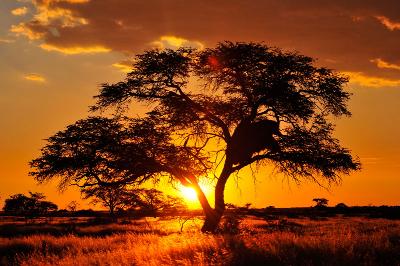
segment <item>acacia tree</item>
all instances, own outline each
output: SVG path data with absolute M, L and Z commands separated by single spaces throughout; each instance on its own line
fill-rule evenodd
M 29 195 L 27 196 L 23 194 L 16 194 L 11 196 L 5 200 L 5 204 L 3 208 L 4 212 L 8 214 L 15 215 L 21 215 L 26 217 L 24 218 L 30 218 L 47 215 L 50 212 L 56 211 L 58 208 L 58 206 L 52 202 L 45 200 L 44 194 L 36 192 L 29 192 Z
M 137 190 L 130 190 L 125 187 L 127 186 L 118 185 L 120 186 L 91 186 L 83 187 L 81 191 L 85 199 L 91 198 L 94 205 L 99 203 L 104 207 L 108 208 L 110 216 L 114 218 L 115 210 L 118 209 L 123 209 L 127 205 L 137 201 Z
M 182 198 L 169 195 L 165 195 L 162 191 L 152 188 L 153 189 L 139 189 L 137 194 L 139 199 L 135 205 L 141 209 L 141 210 L 150 214 L 156 215 L 161 212 L 168 213 L 175 213 L 178 211 L 186 210 L 187 207 Z
M 104 207 L 108 208 L 110 214 L 113 218 L 116 209 L 137 209 L 149 214 L 156 215 L 161 211 L 166 212 L 173 212 L 179 210 L 184 210 L 186 207 L 182 199 L 168 195 L 164 195 L 164 193 L 156 189 L 134 188 L 130 188 L 125 185 L 118 185 L 116 186 L 90 186 L 82 187 L 81 191 L 85 199 L 92 198 L 92 203 L 96 204 L 100 203 Z
M 316 207 L 319 208 L 323 208 L 327 207 L 329 200 L 325 198 L 314 198 L 313 200 L 316 204 L 315 208 Z
M 346 105 L 350 94 L 343 89 L 348 79 L 329 69 L 316 66 L 312 58 L 292 52 L 287 52 L 258 43 L 239 43 L 223 42 L 215 47 L 198 51 L 190 48 L 182 48 L 175 50 L 151 50 L 136 56 L 132 72 L 128 73 L 125 80 L 114 84 L 105 83 L 101 86 L 96 105 L 92 107 L 92 111 L 114 107 L 119 115 L 138 102 L 148 103 L 149 111 L 138 121 L 152 121 L 152 128 L 165 134 L 162 142 L 151 140 L 143 151 L 148 147 L 158 155 L 153 158 L 159 167 L 153 168 L 143 163 L 144 173 L 135 170 L 133 175 L 114 178 L 106 182 L 125 182 L 155 178 L 161 174 L 165 174 L 195 189 L 206 217 L 202 230 L 214 232 L 217 227 L 225 209 L 224 194 L 225 185 L 232 174 L 254 163 L 265 162 L 275 166 L 276 171 L 299 181 L 306 177 L 318 183 L 323 180 L 337 183 L 341 175 L 360 168 L 359 160 L 352 158 L 349 150 L 340 146 L 339 141 L 332 136 L 334 125 L 328 121 L 329 117 L 350 116 Z M 214 209 L 209 203 L 198 183 L 201 174 L 208 170 L 212 171 L 213 176 L 216 180 Z M 40 181 L 55 177 L 43 156 L 32 163 L 36 170 L 32 174 Z M 131 158 L 129 150 L 124 150 L 119 158 Z M 98 184 L 107 184 L 100 178 L 96 178 Z M 44 153 L 52 154 L 52 150 L 45 147 Z M 134 158 L 139 158 L 144 154 L 135 154 Z M 86 174 L 83 179 L 91 179 Z

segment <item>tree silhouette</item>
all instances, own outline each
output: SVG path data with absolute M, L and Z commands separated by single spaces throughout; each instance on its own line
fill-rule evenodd
M 166 195 L 162 192 L 156 189 L 139 189 L 137 193 L 138 197 L 138 201 L 134 204 L 138 207 L 145 213 L 150 214 L 154 216 L 161 212 L 170 213 L 175 213 L 178 211 L 188 209 L 182 198 L 169 195 Z
M 37 170 L 30 173 L 40 182 L 44 182 L 56 176 L 60 177 L 59 186 L 61 190 L 72 184 L 83 188 L 93 186 L 114 186 L 141 183 L 147 179 L 154 178 L 161 172 L 183 171 L 187 169 L 196 174 L 202 174 L 204 170 L 199 165 L 204 158 L 197 156 L 193 156 L 195 149 L 188 147 L 179 147 L 172 144 L 168 133 L 165 128 L 159 127 L 152 120 L 129 119 L 94 117 L 89 117 L 88 119 L 80 120 L 49 138 L 48 143 L 42 150 L 42 155 L 29 164 Z
M 79 206 L 79 203 L 76 201 L 74 200 L 72 201 L 68 204 L 66 209 L 68 209 L 66 210 L 72 213 L 75 213 L 77 210 Z
M 23 216 L 26 218 L 30 218 L 47 215 L 50 212 L 55 211 L 58 209 L 57 205 L 51 202 L 45 200 L 45 196 L 41 193 L 37 193 L 29 192 L 28 196 L 21 194 L 16 194 L 11 196 L 5 200 L 5 204 L 3 208 L 4 212 L 11 215 Z
M 338 203 L 335 207 L 335 208 L 340 209 L 345 209 L 350 208 L 344 203 Z
M 114 217 L 115 211 L 117 209 L 123 209 L 127 204 L 127 200 L 134 201 L 136 197 L 136 193 L 131 193 L 134 192 L 129 190 L 124 186 L 92 186 L 84 187 L 81 191 L 85 199 L 91 198 L 94 205 L 99 203 L 104 207 L 108 208 L 110 216 Z
M 174 212 L 186 209 L 186 206 L 181 198 L 166 195 L 162 192 L 156 189 L 134 188 L 128 187 L 125 185 L 119 185 L 117 186 L 92 186 L 84 187 L 81 191 L 85 199 L 91 198 L 94 204 L 100 203 L 104 207 L 108 208 L 111 216 L 114 217 L 115 213 L 115 210 L 136 210 L 146 214 L 155 215 L 159 214 L 161 212 Z
M 115 107 L 117 114 L 121 115 L 137 102 L 145 102 L 149 108 L 147 115 L 135 120 L 131 128 L 137 135 L 123 135 L 128 140 L 133 138 L 134 148 L 121 147 L 114 142 L 109 149 L 102 147 L 98 152 L 112 152 L 106 160 L 125 163 L 106 164 L 117 177 L 108 178 L 103 167 L 92 176 L 86 173 L 88 168 L 81 165 L 73 170 L 60 171 L 49 158 L 59 151 L 53 148 L 62 132 L 49 139 L 49 144 L 43 149 L 41 157 L 33 161 L 31 165 L 37 169 L 31 173 L 39 181 L 43 182 L 61 174 L 66 174 L 61 183 L 66 184 L 77 179 L 85 180 L 83 185 L 90 185 L 92 181 L 101 185 L 135 182 L 156 178 L 160 175 L 167 175 L 187 186 L 192 186 L 196 191 L 206 217 L 202 230 L 214 232 L 225 210 L 224 193 L 225 185 L 231 175 L 254 163 L 265 162 L 275 166 L 276 171 L 290 177 L 299 183 L 304 177 L 319 183 L 324 180 L 335 182 L 340 180 L 340 175 L 361 168 L 358 160 L 352 158 L 349 150 L 342 147 L 332 135 L 334 127 L 327 118 L 351 115 L 346 106 L 349 95 L 343 88 L 348 79 L 331 70 L 315 66 L 313 59 L 293 52 L 286 52 L 257 43 L 241 43 L 223 42 L 215 47 L 198 51 L 190 48 L 151 50 L 137 56 L 132 69 L 124 81 L 113 84 L 103 84 L 92 111 Z M 215 177 L 215 208 L 211 207 L 198 182 L 201 175 Z M 149 130 L 142 130 L 145 123 L 150 123 Z M 161 133 L 162 139 L 153 138 Z M 80 140 L 79 136 L 71 145 Z M 142 139 L 136 143 L 136 138 Z
M 313 200 L 316 204 L 315 208 L 316 207 L 320 208 L 327 207 L 328 203 L 329 200 L 325 198 L 314 198 Z

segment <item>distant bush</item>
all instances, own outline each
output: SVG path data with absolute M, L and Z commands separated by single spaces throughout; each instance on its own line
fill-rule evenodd
M 340 209 L 346 209 L 349 207 L 344 203 L 338 203 L 335 207 L 335 208 Z
M 226 234 L 239 234 L 240 232 L 240 225 L 243 218 L 243 217 L 239 215 L 232 213 L 234 214 L 228 214 L 223 217 L 222 222 L 219 227 L 217 232 L 219 233 Z

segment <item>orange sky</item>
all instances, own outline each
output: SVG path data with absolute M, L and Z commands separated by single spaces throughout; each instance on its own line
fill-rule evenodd
M 263 41 L 267 44 L 300 52 L 318 59 L 317 63 L 345 73 L 351 77 L 349 88 L 353 95 L 349 106 L 354 116 L 337 120 L 336 136 L 360 158 L 363 165 L 362 171 L 343 178 L 342 184 L 325 190 L 314 184 L 305 183 L 300 186 L 283 179 L 279 176 L 271 177 L 269 168 L 260 171 L 255 182 L 248 173 L 243 172 L 237 187 L 232 177 L 226 195 L 227 201 L 239 204 L 251 202 L 258 207 L 273 205 L 281 207 L 298 206 L 309 206 L 313 197 L 327 197 L 332 205 L 342 201 L 349 205 L 399 205 L 400 143 L 397 138 L 400 134 L 400 1 L 348 0 L 326 1 L 265 0 L 194 1 L 172 0 L 168 1 L 98 0 L 0 0 L 0 202 L 13 193 L 25 193 L 30 190 L 45 192 L 49 199 L 57 203 L 63 208 L 67 202 L 79 198 L 79 191 L 73 188 L 62 194 L 58 194 L 55 183 L 39 187 L 27 174 L 29 170 L 27 163 L 38 155 L 44 139 L 88 114 L 88 106 L 93 104 L 92 96 L 97 93 L 97 85 L 103 82 L 114 82 L 122 79 L 126 70 L 125 64 L 130 55 L 154 47 L 167 47 L 174 48 L 181 45 L 202 48 L 223 40 L 240 41 Z

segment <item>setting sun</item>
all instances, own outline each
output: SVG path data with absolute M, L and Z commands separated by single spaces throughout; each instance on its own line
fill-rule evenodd
M 184 198 L 189 201 L 193 201 L 197 200 L 197 194 L 195 190 L 193 188 L 189 187 L 182 186 L 180 190 Z
M 191 187 L 180 185 L 179 185 L 177 189 L 177 194 L 183 198 L 190 210 L 191 209 L 197 209 L 201 208 L 200 202 L 198 200 L 197 194 L 195 190 Z M 210 184 L 204 183 L 202 182 L 199 184 L 202 190 L 208 199 L 211 200 L 213 199 L 213 196 L 211 192 L 213 191 L 212 185 Z

